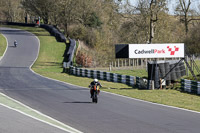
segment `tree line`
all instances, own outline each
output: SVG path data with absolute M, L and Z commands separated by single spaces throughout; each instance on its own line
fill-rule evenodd
M 172 0 L 133 0 L 137 3 L 133 5 L 130 0 L 0 0 L 0 21 L 24 22 L 24 17 L 40 17 L 42 23 L 54 25 L 60 29 L 62 29 L 65 35 L 82 41 L 89 47 L 94 49 L 91 51 L 83 50 L 80 55 L 90 56 L 100 64 L 112 59 L 114 59 L 114 44 L 123 43 L 138 43 L 136 44 L 145 43 L 169 43 L 184 42 L 187 46 L 187 54 L 199 54 L 200 40 L 200 9 L 194 9 L 194 2 L 191 0 L 176 0 L 176 4 L 173 13 L 169 11 L 169 6 Z

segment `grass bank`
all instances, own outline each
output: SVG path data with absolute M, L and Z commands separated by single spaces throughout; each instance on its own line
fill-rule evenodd
M 123 75 L 127 75 L 136 76 L 144 78 L 146 77 L 147 79 L 148 75 L 148 74 L 146 70 L 144 69 L 136 69 L 132 70 L 115 70 L 110 72 L 115 73 Z
M 0 59 L 2 55 L 3 56 L 5 50 L 7 46 L 7 43 L 5 38 L 0 32 Z
M 36 72 L 42 75 L 69 83 L 81 86 L 86 87 L 88 86 L 92 79 L 88 78 L 78 77 L 66 74 L 67 73 L 62 73 L 62 65 L 61 63 L 63 59 L 62 55 L 63 55 L 65 48 L 65 44 L 56 42 L 55 38 L 49 35 L 49 33 L 44 30 L 45 29 L 26 27 L 14 27 L 16 28 L 23 29 L 31 32 L 38 36 L 39 37 L 41 46 L 40 47 L 40 51 L 39 56 L 32 69 Z M 101 81 L 102 85 L 105 86 L 101 89 L 104 91 L 110 92 L 135 98 L 142 99 L 148 101 L 179 107 L 193 110 L 200 111 L 200 103 L 199 105 L 200 97 L 198 96 L 189 94 L 180 92 L 181 91 L 173 90 L 142 90 L 134 89 L 124 84 Z M 127 74 L 134 73 L 139 75 L 132 75 L 135 76 L 141 76 L 138 74 L 142 74 L 146 70 L 134 70 L 126 71 L 128 70 L 125 70 L 121 71 L 114 71 L 112 72 L 123 74 Z

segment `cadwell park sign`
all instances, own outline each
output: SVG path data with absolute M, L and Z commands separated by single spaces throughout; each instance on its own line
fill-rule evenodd
M 183 43 L 170 43 L 168 44 L 119 44 L 115 45 L 115 48 L 116 58 L 178 58 L 184 58 L 185 54 L 185 50 L 184 45 Z

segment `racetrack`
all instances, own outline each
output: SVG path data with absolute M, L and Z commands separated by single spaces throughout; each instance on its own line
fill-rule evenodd
M 10 109 L 1 105 L 0 106 L 0 121 L 1 119 L 0 126 L 0 132 L 3 133 L 69 133 L 65 131 L 64 131 L 49 125 L 43 122 L 41 122 L 35 119 L 31 118 L 16 111 Z
M 39 45 L 37 38 L 31 34 L 27 32 L 19 30 L 5 28 L 1 28 L 1 32 L 7 37 L 9 46 L 6 53 L 0 64 L 0 84 L 1 92 L 33 108 L 62 122 L 85 133 L 190 133 L 199 133 L 200 127 L 200 114 L 188 111 L 158 105 L 132 99 L 107 93 L 101 92 L 98 104 L 93 104 L 90 99 L 89 90 L 86 88 L 79 87 L 44 78 L 32 72 L 29 68 L 37 56 Z M 18 40 L 18 47 L 14 49 L 13 44 L 14 40 Z

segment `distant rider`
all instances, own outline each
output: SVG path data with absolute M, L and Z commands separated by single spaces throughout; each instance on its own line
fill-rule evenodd
M 93 88 L 96 83 L 98 87 L 99 86 L 102 87 L 102 86 L 98 80 L 99 79 L 94 79 L 90 84 L 89 86 L 90 88 L 91 99 L 93 96 L 93 90 L 94 92 Z M 100 93 L 100 90 L 98 90 L 98 93 Z
M 15 39 L 14 44 L 14 46 L 17 47 L 17 41 Z

